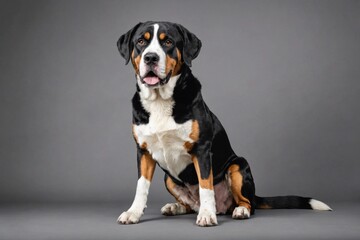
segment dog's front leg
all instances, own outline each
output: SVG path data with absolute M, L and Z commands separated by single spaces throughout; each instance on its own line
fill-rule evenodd
M 141 149 L 138 147 L 138 177 L 136 192 L 134 200 L 131 206 L 127 211 L 122 213 L 118 218 L 117 222 L 123 224 L 131 224 L 138 223 L 143 213 L 144 208 L 146 208 L 146 203 L 150 185 L 156 165 L 155 162 L 147 150 Z
M 204 147 L 203 150 L 200 146 L 198 149 L 198 154 L 192 156 L 192 158 L 195 168 L 199 182 L 199 186 L 200 206 L 196 222 L 197 225 L 202 226 L 210 226 L 217 225 L 216 210 L 213 181 L 213 176 L 210 151 L 209 147 Z

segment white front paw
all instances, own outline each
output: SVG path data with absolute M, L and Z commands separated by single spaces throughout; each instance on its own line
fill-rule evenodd
M 125 212 L 124 212 L 118 217 L 117 222 L 120 224 L 134 224 L 139 222 L 140 218 L 142 215 L 142 213 L 131 211 L 127 211 Z
M 199 226 L 213 226 L 218 224 L 217 222 L 217 218 L 215 212 L 210 211 L 207 209 L 200 209 L 199 213 L 197 217 L 196 224 Z

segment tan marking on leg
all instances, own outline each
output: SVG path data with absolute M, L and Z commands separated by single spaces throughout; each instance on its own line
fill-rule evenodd
M 204 189 L 214 190 L 213 181 L 213 173 L 211 168 L 210 172 L 209 177 L 205 179 L 204 180 L 201 176 L 200 168 L 197 157 L 196 156 L 192 156 L 192 158 L 195 168 L 199 182 L 200 187 Z
M 194 144 L 187 141 L 187 142 L 184 143 L 184 148 L 185 148 L 187 152 L 191 151 L 191 149 L 192 149 Z
M 147 143 L 145 141 L 141 144 L 140 148 L 146 150 L 147 148 Z
M 159 36 L 160 41 L 161 40 L 164 40 L 166 36 L 166 34 L 165 33 L 161 33 Z
M 140 163 L 141 164 L 140 169 L 141 176 L 142 176 L 149 181 L 151 181 L 153 176 L 156 164 L 151 155 L 147 151 L 142 155 Z
M 150 40 L 151 35 L 149 34 L 151 33 L 147 32 L 144 34 L 144 37 L 147 41 Z
M 193 143 L 192 143 L 188 141 L 184 143 L 184 147 L 187 151 L 188 153 L 193 148 L 194 144 L 194 143 L 198 141 L 200 132 L 199 127 L 198 121 L 196 120 L 194 120 L 192 124 L 192 130 L 190 134 L 189 135 L 190 139 L 194 140 L 193 141 Z
M 166 184 L 167 189 L 171 195 L 175 198 L 178 203 L 182 205 L 186 208 L 186 213 L 189 213 L 193 211 L 189 205 L 184 203 L 184 202 L 180 200 L 180 196 L 176 194 L 174 190 L 176 186 L 176 185 L 170 177 L 167 177 L 165 184 Z
M 243 196 L 241 192 L 243 179 L 242 175 L 241 175 L 239 166 L 235 164 L 234 164 L 229 167 L 228 172 L 231 181 L 230 185 L 233 196 L 235 201 L 238 206 L 242 206 L 247 208 L 249 211 L 249 213 L 251 209 L 251 205 L 249 200 Z

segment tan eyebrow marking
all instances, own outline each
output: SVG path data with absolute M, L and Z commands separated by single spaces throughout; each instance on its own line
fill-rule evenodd
M 150 34 L 151 33 L 147 32 L 144 34 L 144 38 L 147 40 L 151 39 L 150 38 Z
M 164 40 L 166 36 L 166 34 L 165 33 L 161 33 L 159 36 L 160 41 L 161 40 Z

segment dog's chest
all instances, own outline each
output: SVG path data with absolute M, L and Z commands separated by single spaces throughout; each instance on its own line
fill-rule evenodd
M 172 111 L 174 103 L 172 99 L 164 100 L 160 98 L 152 101 L 142 101 L 144 107 L 150 114 L 149 120 L 148 124 L 134 125 L 134 133 L 137 139 L 139 145 L 145 146 L 154 159 L 161 167 L 169 172 L 173 177 L 178 178 L 178 175 L 191 163 L 192 163 L 190 154 L 186 151 L 185 142 L 192 143 L 193 141 L 190 137 L 192 129 L 192 120 L 189 120 L 181 124 L 175 122 L 172 116 Z

